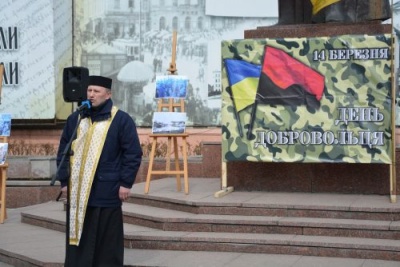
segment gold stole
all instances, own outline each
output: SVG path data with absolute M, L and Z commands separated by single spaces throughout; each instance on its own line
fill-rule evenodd
M 111 117 L 107 120 L 92 123 L 90 118 L 85 118 L 81 120 L 77 133 L 77 137 L 72 143 L 71 148 L 73 152 L 70 165 L 71 173 L 69 184 L 70 197 L 69 236 L 69 245 L 79 245 L 80 239 L 82 233 L 84 218 L 93 180 L 109 128 L 118 108 L 113 106 L 111 113 Z

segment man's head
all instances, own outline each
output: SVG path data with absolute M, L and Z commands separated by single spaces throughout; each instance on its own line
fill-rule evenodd
M 93 107 L 97 107 L 104 103 L 106 100 L 110 99 L 112 94 L 111 93 L 112 79 L 106 77 L 100 76 L 90 76 L 89 79 L 89 85 L 87 91 L 87 97 Z

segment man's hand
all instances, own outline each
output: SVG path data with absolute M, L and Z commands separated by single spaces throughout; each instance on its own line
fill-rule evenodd
M 130 190 L 131 190 L 130 188 L 126 188 L 122 186 L 120 186 L 119 193 L 119 197 L 121 201 L 125 201 L 127 198 L 128 200 L 128 198 L 130 194 Z

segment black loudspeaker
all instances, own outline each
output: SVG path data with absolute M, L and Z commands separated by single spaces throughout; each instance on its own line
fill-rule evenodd
M 87 99 L 87 88 L 89 84 L 89 70 L 84 67 L 67 67 L 69 68 L 64 68 L 63 73 L 63 97 L 65 102 L 80 102 Z

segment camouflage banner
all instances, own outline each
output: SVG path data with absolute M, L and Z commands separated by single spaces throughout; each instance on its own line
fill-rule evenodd
M 256 39 L 222 41 L 222 152 L 224 161 L 307 162 L 383 163 L 390 164 L 392 160 L 392 81 L 391 34 L 374 36 L 360 35 L 312 38 Z

